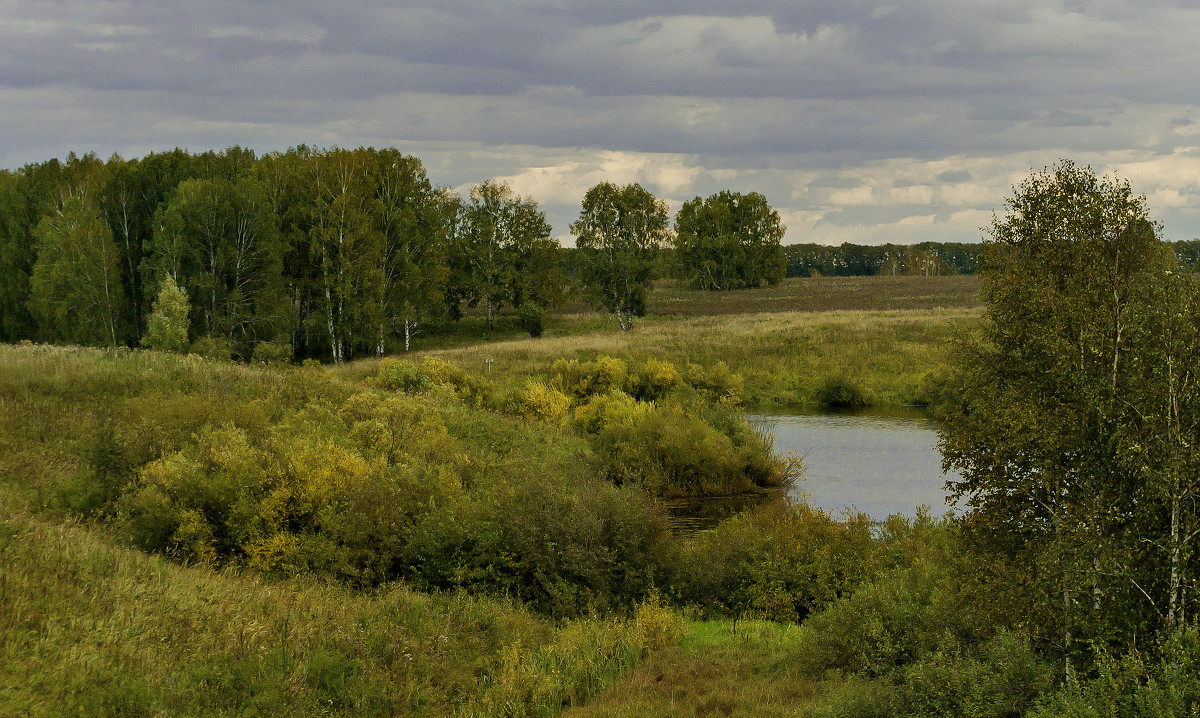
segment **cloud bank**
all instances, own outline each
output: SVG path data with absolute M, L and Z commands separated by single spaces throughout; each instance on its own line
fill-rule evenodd
M 973 241 L 1023 176 L 1064 156 L 1132 180 L 1171 239 L 1200 238 L 1200 10 L 1187 2 L 980 1 L 918 0 L 893 4 L 849 1 L 647 2 L 428 2 L 335 4 L 319 2 L 22 2 L 0 1 L 0 164 L 11 168 L 74 151 L 133 156 L 178 146 L 197 151 L 237 144 L 265 152 L 299 144 L 396 146 L 423 159 L 434 182 L 459 188 L 497 176 L 541 203 L 559 234 L 576 217 L 583 192 L 598 181 L 638 181 L 673 204 L 724 188 L 765 193 L 790 227 L 785 242 Z

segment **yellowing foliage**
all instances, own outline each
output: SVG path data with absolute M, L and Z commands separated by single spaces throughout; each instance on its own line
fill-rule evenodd
M 558 421 L 565 417 L 571 405 L 571 400 L 567 395 L 547 385 L 543 382 L 535 380 L 530 382 L 520 400 L 520 413 L 524 418 L 554 422 Z

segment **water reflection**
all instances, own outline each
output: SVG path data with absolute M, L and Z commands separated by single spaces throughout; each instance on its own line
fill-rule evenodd
M 746 417 L 753 425 L 774 435 L 776 452 L 796 452 L 804 458 L 805 476 L 793 491 L 806 495 L 807 503 L 836 513 L 851 507 L 879 520 L 896 513 L 915 515 L 917 506 L 927 505 L 935 516 L 954 508 L 946 502 L 945 481 L 958 476 L 942 473 L 940 455 L 936 448 L 937 424 L 920 412 L 916 411 L 797 415 L 753 415 Z

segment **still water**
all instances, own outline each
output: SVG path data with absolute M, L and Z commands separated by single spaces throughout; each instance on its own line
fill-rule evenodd
M 959 476 L 942 473 L 940 453 L 936 450 L 937 424 L 919 411 L 908 412 L 795 415 L 753 415 L 746 417 L 751 424 L 774 435 L 776 452 L 793 452 L 803 457 L 805 477 L 792 491 L 805 497 L 809 504 L 837 513 L 846 508 L 853 508 L 879 520 L 896 513 L 915 515 L 917 506 L 926 505 L 935 516 L 955 508 L 946 502 L 945 481 Z

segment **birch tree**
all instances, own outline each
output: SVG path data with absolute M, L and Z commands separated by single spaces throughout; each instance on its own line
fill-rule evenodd
M 44 217 L 34 232 L 37 258 L 33 266 L 29 305 L 45 338 L 83 344 L 118 345 L 120 336 L 119 323 L 125 300 L 121 282 L 119 253 L 110 231 L 98 211 L 79 197 L 69 197 L 54 214 Z
M 506 183 L 490 180 L 472 187 L 469 201 L 464 203 L 444 203 L 444 210 L 450 214 L 449 225 L 458 229 L 452 240 L 452 283 L 447 298 L 452 316 L 459 314 L 458 304 L 465 301 L 469 307 L 483 305 L 489 332 L 494 329 L 496 313 L 504 306 L 517 307 L 526 302 L 544 307 L 553 302 L 562 287 L 554 256 L 559 245 L 551 238 L 551 228 L 534 200 L 515 195 Z
M 644 316 L 652 273 L 658 250 L 670 241 L 667 204 L 636 183 L 621 187 L 606 182 L 592 187 L 583 198 L 580 218 L 570 226 L 579 252 L 579 273 L 593 302 L 614 314 L 622 330 L 632 329 L 634 316 Z
M 771 208 L 763 195 L 756 192 L 746 194 L 725 190 L 703 199 L 697 197 L 683 205 L 676 216 L 676 257 L 682 279 L 694 288 L 708 290 L 728 290 L 779 284 L 785 276 L 786 268 L 781 243 L 785 230 L 776 211 Z
M 1098 177 L 1089 169 L 1065 162 L 1027 178 L 1008 201 L 1006 216 L 994 218 L 981 263 L 985 319 L 977 339 L 956 351 L 961 402 L 948 418 L 940 440 L 946 465 L 960 470 L 962 478 L 947 487 L 971 508 L 966 524 L 987 550 L 1012 556 L 1044 599 L 1035 608 L 1048 617 L 1067 678 L 1071 678 L 1089 649 L 1101 643 L 1130 645 L 1154 635 L 1159 613 L 1171 603 L 1161 588 L 1170 582 L 1163 561 L 1146 550 L 1162 537 L 1150 528 L 1171 501 L 1169 466 L 1183 458 L 1169 407 L 1158 395 L 1169 396 L 1182 361 L 1195 348 L 1196 336 L 1173 319 L 1179 345 L 1168 350 L 1159 343 L 1167 317 L 1183 313 L 1180 303 L 1160 303 L 1175 260 L 1159 239 L 1142 197 L 1134 196 L 1128 182 Z

